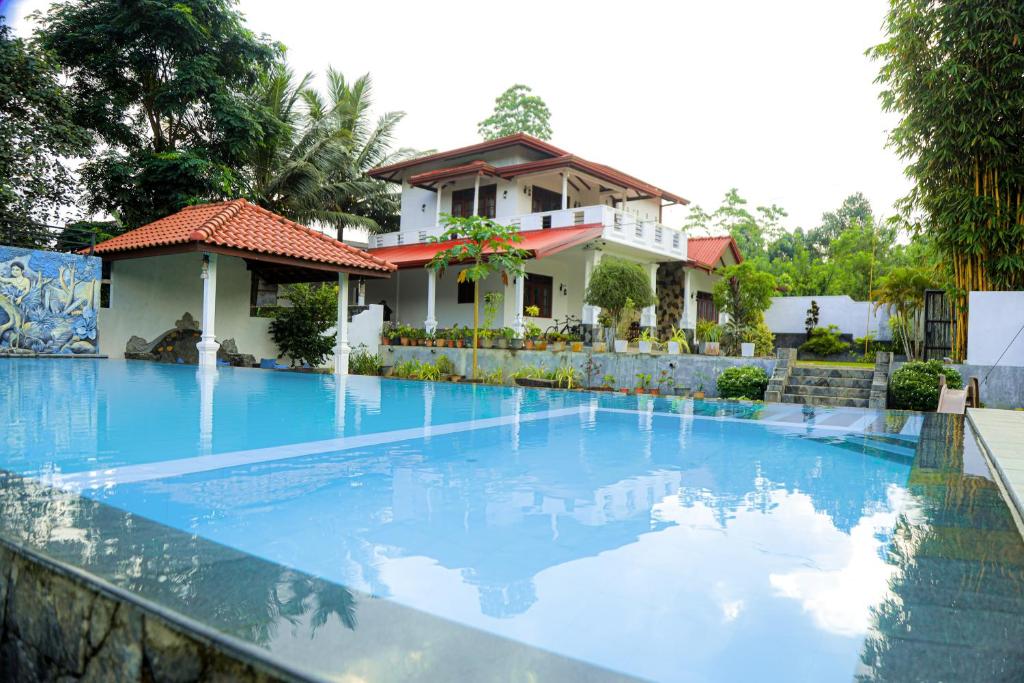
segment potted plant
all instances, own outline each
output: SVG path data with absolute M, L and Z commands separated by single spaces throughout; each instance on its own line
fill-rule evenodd
M 707 375 L 704 371 L 699 371 L 695 374 L 698 381 L 698 387 L 693 393 L 693 398 L 697 400 L 703 400 L 705 397 L 704 385 L 709 379 Z
M 609 374 L 605 374 L 602 379 L 602 383 L 600 387 L 596 388 L 603 391 L 613 391 L 615 384 L 615 379 L 614 375 Z
M 663 393 L 671 393 L 675 383 L 670 373 L 666 369 L 662 369 L 660 372 L 656 381 L 657 387 L 650 392 L 654 394 Z M 664 392 L 662 389 L 664 386 Z
M 457 323 L 449 330 L 449 335 L 450 342 L 453 342 L 457 348 L 463 348 L 464 344 L 464 335 L 462 330 Z
M 517 334 L 513 328 L 505 328 L 508 339 L 508 345 L 510 349 L 517 350 L 522 349 L 524 345 L 524 339 Z
M 613 326 L 617 333 L 615 347 L 618 352 L 626 351 L 629 328 L 632 324 L 635 311 L 648 306 L 654 305 L 657 301 L 648 275 L 640 265 L 612 257 L 605 256 L 593 271 L 584 296 L 584 303 L 598 307 L 608 314 L 603 320 Z
M 609 313 L 602 310 L 597 317 L 598 328 L 601 330 L 600 335 L 604 337 L 601 342 L 602 352 L 606 350 L 609 346 L 614 346 L 615 330 L 615 325 Z M 594 345 L 596 346 L 599 342 L 595 340 Z M 594 336 L 598 336 L 596 332 Z
M 434 345 L 437 337 L 435 332 L 424 330 L 424 345 L 429 347 Z
M 582 352 L 583 348 L 583 343 L 582 339 L 579 334 L 571 333 L 566 335 L 567 339 L 565 340 L 569 342 L 572 351 L 577 353 Z
M 719 355 L 720 351 L 719 343 L 721 336 L 721 328 L 716 322 L 704 320 L 697 323 L 697 336 L 701 343 L 701 351 L 706 355 Z
M 508 349 L 511 341 L 515 338 L 515 331 L 509 327 L 503 327 L 495 331 L 495 346 L 499 349 Z
M 553 331 L 546 334 L 546 338 L 551 347 L 551 351 L 557 353 L 565 351 L 565 336 L 558 332 Z
M 542 337 L 542 331 L 539 326 L 532 322 L 526 322 L 524 328 L 525 348 L 528 350 L 537 349 L 538 340 Z
M 494 331 L 487 328 L 478 330 L 478 338 L 481 349 L 489 349 L 493 347 L 493 339 Z
M 396 337 L 396 323 L 389 321 L 385 321 L 382 326 L 381 335 L 381 344 L 386 346 L 391 344 L 392 340 Z
M 500 305 L 503 300 L 503 295 L 499 292 L 489 292 L 484 295 L 484 315 L 482 327 L 478 332 L 478 336 L 481 348 L 489 349 L 493 347 L 495 338 L 497 336 L 496 332 L 493 328 L 494 322 Z
M 685 331 L 677 328 L 673 326 L 671 335 L 666 343 L 667 352 L 673 355 L 677 355 L 684 351 L 689 354 L 690 350 Z
M 654 344 L 658 343 L 657 339 L 649 328 L 645 328 L 636 339 L 638 346 L 639 352 L 644 353 L 651 353 L 653 349 Z
M 397 330 L 399 336 L 400 346 L 408 346 L 411 341 L 410 334 L 411 330 L 410 326 L 400 325 Z
M 637 373 L 636 376 L 638 383 L 635 389 L 635 393 L 640 394 L 645 394 L 650 387 L 652 378 L 650 373 Z

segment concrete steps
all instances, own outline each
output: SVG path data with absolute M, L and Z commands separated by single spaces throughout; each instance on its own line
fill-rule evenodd
M 783 403 L 788 403 L 821 406 L 852 407 L 867 408 L 870 396 L 874 369 L 866 369 L 826 366 L 815 366 L 797 365 L 792 367 L 781 398 Z
M 790 393 L 784 393 L 782 396 L 782 403 L 799 404 L 826 407 L 855 407 L 864 408 L 868 407 L 868 398 L 844 398 L 832 396 L 808 396 L 800 394 Z

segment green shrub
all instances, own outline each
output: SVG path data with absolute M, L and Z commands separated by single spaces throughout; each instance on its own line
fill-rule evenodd
M 719 395 L 724 398 L 743 398 L 755 400 L 762 400 L 769 381 L 768 375 L 764 369 L 758 366 L 748 365 L 728 368 L 721 373 L 717 379 L 717 386 Z
M 452 375 L 457 373 L 453 362 L 445 355 L 440 355 L 437 359 L 435 364 L 441 375 Z
M 279 351 L 279 358 L 287 356 L 295 363 L 307 363 L 312 366 L 320 366 L 332 352 L 335 342 L 335 335 L 325 335 L 326 331 L 337 323 L 337 286 L 316 286 L 300 283 L 288 287 L 285 293 L 291 305 L 273 309 L 273 319 L 269 326 L 269 332 Z
M 889 408 L 928 411 L 935 410 L 938 404 L 939 390 L 938 376 L 942 374 L 946 376 L 947 385 L 954 390 L 962 388 L 963 379 L 958 371 L 949 367 L 944 367 L 939 360 L 909 362 L 901 367 L 890 377 L 889 390 Z
M 827 328 L 816 327 L 811 331 L 809 339 L 798 348 L 802 351 L 820 356 L 830 356 L 849 351 L 849 343 L 841 341 L 839 327 L 830 324 Z
M 775 335 L 773 334 L 765 321 L 761 320 L 756 326 L 747 329 L 747 334 L 744 341 L 755 343 L 755 355 L 763 357 L 772 355 L 774 350 Z
M 382 357 L 378 354 L 372 354 L 364 349 L 355 352 L 351 355 L 349 363 L 349 370 L 351 374 L 362 375 L 369 375 L 374 376 L 379 375 L 383 364 Z

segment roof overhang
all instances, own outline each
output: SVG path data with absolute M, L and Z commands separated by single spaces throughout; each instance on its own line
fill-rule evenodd
M 280 255 L 262 253 L 196 241 L 157 246 L 121 251 L 111 251 L 95 254 L 105 261 L 115 261 L 193 253 L 213 253 L 242 258 L 253 268 L 253 264 L 268 264 L 268 266 L 303 270 L 311 274 L 310 280 L 293 279 L 294 282 L 305 281 L 318 281 L 328 279 L 331 274 L 346 273 L 363 277 L 390 278 L 389 272 L 359 268 L 315 261 Z
M 530 258 L 539 259 L 598 239 L 602 236 L 604 228 L 601 224 L 590 224 L 565 228 L 559 228 L 522 232 L 523 240 L 513 246 L 528 252 Z M 430 262 L 436 254 L 456 244 L 464 243 L 464 240 L 451 240 L 443 242 L 402 245 L 372 249 L 370 253 L 398 266 L 399 270 L 424 266 Z
M 526 134 L 520 133 L 446 151 L 427 155 L 372 169 L 367 174 L 373 177 L 398 183 L 397 177 L 400 172 L 409 168 L 432 162 L 453 159 L 514 146 L 523 146 L 549 156 L 561 156 L 567 154 L 567 152 L 547 142 Z

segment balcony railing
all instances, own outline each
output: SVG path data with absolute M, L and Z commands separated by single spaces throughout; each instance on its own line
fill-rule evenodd
M 665 226 L 653 220 L 644 219 L 605 205 L 596 205 L 584 207 L 496 218 L 501 223 L 518 226 L 521 231 L 528 231 L 589 225 L 601 225 L 604 229 L 602 238 L 607 242 L 629 246 L 658 254 L 682 259 L 686 257 L 687 246 L 685 234 L 679 230 Z M 428 242 L 429 237 L 442 235 L 444 227 L 431 227 L 416 230 L 387 233 L 370 237 L 369 248 L 376 248 Z

